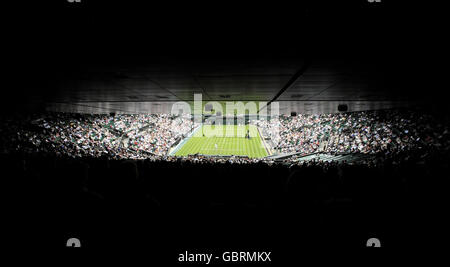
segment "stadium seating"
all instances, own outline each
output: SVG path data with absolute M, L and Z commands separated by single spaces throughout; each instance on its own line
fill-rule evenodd
M 75 154 L 78 137 L 74 137 L 73 144 L 58 141 L 52 127 L 60 130 L 66 127 L 74 130 L 73 137 L 84 131 L 75 130 L 86 122 L 95 133 L 108 134 L 95 125 L 99 121 L 108 122 L 104 118 L 91 120 L 75 119 L 70 115 L 51 115 L 65 120 L 54 121 L 48 118 L 35 125 L 26 120 L 2 120 L 2 139 L 0 158 L 5 195 L 9 201 L 18 204 L 11 215 L 23 223 L 22 232 L 16 234 L 19 241 L 34 236 L 52 244 L 64 241 L 68 231 L 72 233 L 84 233 L 91 244 L 99 242 L 113 242 L 104 225 L 126 228 L 129 234 L 121 237 L 124 241 L 148 233 L 161 242 L 169 237 L 182 243 L 183 238 L 191 238 L 201 244 L 225 244 L 240 235 L 255 238 L 249 244 L 257 240 L 264 245 L 264 238 L 256 232 L 271 228 L 270 236 L 274 240 L 279 236 L 287 236 L 290 241 L 320 246 L 331 236 L 348 244 L 377 232 L 380 227 L 396 233 L 396 238 L 387 241 L 409 243 L 408 231 L 428 221 L 436 222 L 440 218 L 430 216 L 430 210 L 443 210 L 445 194 L 435 189 L 445 190 L 443 173 L 449 172 L 448 133 L 445 121 L 433 128 L 428 127 L 435 120 L 409 117 L 405 126 L 415 127 L 414 135 L 405 134 L 400 138 L 411 140 L 424 139 L 426 142 L 408 141 L 403 149 L 379 151 L 352 161 L 349 156 L 324 156 L 301 161 L 297 156 L 278 161 L 266 159 L 256 161 L 243 159 L 200 156 L 176 157 L 145 155 L 119 154 L 121 150 L 107 150 L 109 154 L 85 153 Z M 152 115 L 156 126 L 149 126 L 149 131 L 158 131 L 158 120 L 167 125 L 173 119 Z M 203 228 L 213 230 L 228 225 L 213 237 L 206 232 L 193 233 Z M 100 147 L 101 143 L 94 141 L 91 145 Z M 166 132 L 170 139 L 177 134 Z M 184 122 L 189 126 L 189 118 Z M 32 227 L 26 222 L 34 222 Z M 337 244 L 325 243 L 330 246 Z

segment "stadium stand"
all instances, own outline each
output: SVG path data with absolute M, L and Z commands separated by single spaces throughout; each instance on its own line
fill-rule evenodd
M 388 240 L 391 244 L 414 245 L 409 231 L 424 222 L 416 216 L 438 223 L 441 212 L 431 214 L 431 210 L 441 210 L 446 193 L 435 190 L 435 185 L 441 184 L 449 170 L 448 118 L 423 113 L 396 111 L 371 112 L 285 117 L 280 118 L 282 140 L 277 149 L 286 152 L 294 151 L 293 156 L 285 158 L 212 157 L 208 155 L 167 156 L 170 147 L 179 136 L 187 135 L 195 127 L 189 117 L 174 117 L 166 115 L 97 115 L 51 114 L 1 119 L 1 160 L 7 199 L 17 204 L 13 212 L 24 225 L 16 235 L 17 242 L 36 236 L 51 246 L 66 239 L 68 228 L 75 233 L 83 233 L 88 244 L 115 244 L 104 225 L 113 225 L 127 218 L 127 235 L 119 237 L 124 243 L 132 239 L 135 246 L 141 245 L 149 241 L 135 241 L 147 231 L 158 245 L 170 236 L 179 240 L 195 240 L 196 244 L 225 245 L 246 235 L 248 243 L 264 245 L 260 231 L 270 228 L 270 243 L 282 237 L 283 242 L 304 242 L 313 247 L 344 245 L 358 246 L 359 241 L 384 225 L 384 234 L 395 232 Z M 229 230 L 218 231 L 213 237 L 200 229 L 214 229 L 214 225 L 228 225 Z M 270 134 L 270 122 L 258 121 L 256 125 Z M 330 140 L 322 152 L 316 152 L 324 135 Z M 119 142 L 125 134 L 129 140 L 128 149 Z M 435 234 L 431 228 L 421 240 L 426 240 Z M 40 217 L 53 218 L 41 221 L 35 219 Z M 125 132 L 124 124 L 133 129 Z M 419 192 L 429 197 L 420 198 Z M 173 225 L 183 220 L 183 225 Z M 111 129 L 123 133 L 117 135 Z

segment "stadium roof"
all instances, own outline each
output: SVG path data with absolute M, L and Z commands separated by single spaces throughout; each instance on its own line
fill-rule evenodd
M 428 62 L 437 50 L 424 45 L 420 40 L 432 43 L 431 36 L 419 25 L 420 21 L 413 13 L 406 12 L 411 6 L 394 7 L 385 3 L 372 4 L 364 1 L 350 1 L 346 3 L 306 4 L 294 7 L 289 5 L 227 6 L 198 8 L 194 5 L 173 7 L 139 4 L 84 1 L 79 5 L 59 3 L 57 7 L 42 3 L 22 7 L 13 19 L 17 26 L 11 33 L 12 41 L 9 65 L 12 71 L 7 108 L 38 109 L 72 112 L 107 113 L 130 113 L 169 112 L 173 102 L 192 100 L 195 93 L 202 93 L 204 101 L 279 101 L 282 113 L 320 113 L 337 112 L 337 104 L 346 103 L 351 111 L 381 109 L 434 101 L 439 95 L 433 83 L 437 74 Z
M 300 69 L 308 63 L 304 60 L 257 60 L 252 61 L 235 61 L 178 62 L 154 65 L 92 68 L 71 77 L 67 77 L 57 83 L 57 93 L 51 96 L 48 107 L 52 110 L 101 113 L 105 112 L 129 113 L 170 112 L 173 103 L 180 101 L 192 102 L 195 94 L 202 94 L 203 101 L 263 101 L 267 102 L 274 99 L 280 103 L 280 112 L 288 114 L 292 111 L 300 113 L 330 113 L 337 112 L 337 104 L 344 103 L 348 105 L 350 111 L 387 108 L 402 106 L 412 103 L 402 95 L 397 95 L 395 88 L 379 79 L 382 72 L 374 67 L 358 63 L 344 63 L 337 61 L 312 61 L 301 75 L 277 97 L 277 95 Z

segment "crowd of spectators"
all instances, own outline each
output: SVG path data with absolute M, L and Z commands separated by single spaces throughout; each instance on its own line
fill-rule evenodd
M 192 130 L 194 124 L 187 116 L 173 116 L 165 114 L 139 115 L 88 115 L 53 113 L 44 116 L 23 118 L 12 118 L 2 119 L 2 147 L 3 153 L 16 151 L 53 153 L 71 157 L 101 157 L 134 159 L 166 155 L 174 143 Z
M 396 238 L 388 241 L 403 244 L 412 231 L 428 222 L 437 230 L 435 222 L 443 221 L 438 215 L 430 215 L 429 209 L 445 210 L 446 182 L 450 163 L 448 120 L 444 115 L 410 111 L 383 111 L 314 115 L 284 116 L 270 121 L 258 120 L 253 122 L 280 153 L 296 152 L 300 154 L 283 158 L 211 157 L 203 155 L 191 155 L 184 157 L 170 156 L 170 148 L 198 127 L 189 116 L 153 115 L 115 115 L 43 114 L 0 118 L 0 154 L 8 203 L 16 203 L 9 218 L 16 218 L 20 240 L 44 240 L 49 244 L 58 244 L 67 240 L 68 233 L 83 233 L 85 244 L 116 244 L 116 238 L 104 225 L 111 225 L 111 230 L 126 227 L 127 236 L 142 236 L 142 231 L 167 241 L 167 235 L 180 227 L 178 222 L 191 221 L 182 232 L 199 234 L 191 227 L 223 224 L 224 228 L 234 225 L 233 232 L 240 236 L 247 235 L 256 225 L 261 226 L 255 234 L 272 228 L 275 236 L 289 236 L 293 242 L 305 238 L 305 234 L 298 225 L 306 225 L 309 235 L 308 244 L 317 241 L 320 246 L 325 238 L 317 240 L 317 236 L 338 236 L 334 240 L 348 240 L 347 244 L 361 244 L 361 236 L 366 237 L 379 229 L 378 225 L 392 225 Z M 318 157 L 304 162 L 302 155 L 321 151 L 336 158 L 361 156 L 361 160 L 351 162 L 322 160 Z M 218 238 L 209 231 L 200 239 L 212 242 Z M 233 239 L 233 235 L 227 232 L 220 240 Z M 174 218 L 163 215 L 167 213 L 174 214 Z M 177 223 L 177 227 L 170 227 L 173 222 Z M 241 226 L 244 221 L 248 227 Z M 216 223 L 210 223 L 213 217 Z
M 422 113 L 394 110 L 378 111 L 314 115 L 302 114 L 295 116 L 282 116 L 274 122 L 265 120 L 255 121 L 258 126 L 274 145 L 274 149 L 280 153 L 293 153 L 298 152 L 305 154 L 320 152 L 335 154 L 341 153 L 386 154 L 397 153 L 401 151 L 405 151 L 425 148 L 446 149 L 450 148 L 449 128 L 448 124 L 437 121 L 432 115 Z
M 0 160 L 4 176 L 5 191 L 11 212 L 6 213 L 20 231 L 11 231 L 18 243 L 39 239 L 44 245 L 65 244 L 68 236 L 81 236 L 85 246 L 92 244 L 117 244 L 117 229 L 126 229 L 120 244 L 136 244 L 129 241 L 135 235 L 144 244 L 149 242 L 143 233 L 160 242 L 167 242 L 170 232 L 181 240 L 197 240 L 201 243 L 217 244 L 253 233 L 252 240 L 271 229 L 274 236 L 288 237 L 290 243 L 305 239 L 308 245 L 314 244 L 322 246 L 328 240 L 336 240 L 332 247 L 357 244 L 365 246 L 366 237 L 379 233 L 391 244 L 417 244 L 417 236 L 410 233 L 421 227 L 434 230 L 431 235 L 427 230 L 427 236 L 439 236 L 441 229 L 437 224 L 445 215 L 446 183 L 449 169 L 449 136 L 447 119 L 421 112 L 379 111 L 370 112 L 315 115 L 283 116 L 278 120 L 254 122 L 267 138 L 277 138 L 275 126 L 280 130 L 276 149 L 286 152 L 315 153 L 322 149 L 327 153 L 347 153 L 364 156 L 363 160 L 349 164 L 345 162 L 313 160 L 298 161 L 295 155 L 282 160 L 236 157 L 210 157 L 202 155 L 192 155 L 185 157 L 169 156 L 167 152 L 176 140 L 196 128 L 188 116 L 182 117 L 166 115 L 92 115 L 58 114 L 0 118 Z M 395 234 L 386 238 L 385 225 Z M 231 230 L 210 235 L 219 228 Z M 211 226 L 211 231 L 203 231 L 205 226 Z M 424 244 L 431 244 L 425 237 Z
M 33 117 L 1 119 L 2 140 L 1 151 L 5 154 L 15 151 L 24 152 L 41 152 L 72 157 L 103 157 L 115 159 L 141 159 L 175 161 L 208 162 L 255 163 L 260 161 L 271 165 L 275 161 L 269 158 L 257 159 L 242 157 L 212 157 L 197 155 L 182 157 L 169 156 L 169 150 L 199 126 L 188 115 L 176 116 L 167 114 L 109 115 L 88 115 L 57 113 L 52 113 Z M 400 153 L 411 151 L 448 151 L 450 147 L 449 126 L 445 119 L 441 119 L 426 113 L 397 110 L 311 115 L 285 116 L 269 120 L 258 119 L 250 122 L 259 127 L 262 134 L 277 154 L 297 153 L 304 155 L 319 152 L 330 154 L 360 154 L 392 157 Z M 296 162 L 295 157 L 283 160 L 287 162 Z

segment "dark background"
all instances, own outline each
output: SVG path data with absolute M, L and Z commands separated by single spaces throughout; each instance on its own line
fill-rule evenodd
M 21 1 L 17 3 L 8 3 L 3 10 L 3 64 L 6 70 L 7 81 L 4 85 L 4 100 L 3 107 L 5 111 L 30 109 L 35 110 L 43 109 L 46 102 L 52 101 L 55 94 L 61 90 L 56 82 L 92 66 L 114 67 L 124 65 L 157 64 L 166 65 L 175 62 L 182 62 L 193 67 L 206 60 L 211 67 L 222 61 L 232 61 L 234 65 L 244 62 L 260 60 L 279 62 L 291 60 L 310 60 L 357 62 L 371 66 L 379 71 L 374 76 L 395 95 L 407 100 L 444 105 L 443 90 L 445 83 L 440 63 L 445 63 L 445 38 L 443 9 L 432 4 L 388 1 L 373 4 L 366 1 L 225 1 L 169 3 L 165 2 L 84 0 L 80 4 L 61 1 Z
M 446 111 L 445 82 L 445 71 L 440 64 L 446 62 L 445 24 L 441 8 L 427 3 L 396 2 L 384 0 L 380 3 L 369 3 L 365 1 L 278 1 L 274 2 L 252 1 L 222 1 L 170 3 L 154 3 L 150 1 L 103 1 L 83 0 L 80 4 L 62 1 L 17 1 L 2 8 L 2 62 L 5 78 L 2 88 L 2 113 L 41 111 L 59 90 L 55 82 L 91 66 L 111 66 L 167 63 L 182 61 L 194 67 L 200 61 L 216 62 L 225 60 L 237 62 L 252 60 L 272 60 L 276 61 L 316 59 L 348 62 L 357 61 L 381 69 L 380 80 L 396 89 L 395 94 L 412 101 L 419 100 L 424 104 Z M 279 216 L 278 211 L 270 210 L 269 217 L 263 216 L 267 211 L 229 210 L 215 214 L 186 209 L 175 209 L 159 215 L 167 219 L 154 223 L 166 230 L 161 233 L 171 233 L 170 239 L 180 243 L 164 243 L 162 251 L 167 252 L 167 257 L 152 249 L 154 256 L 172 260 L 190 246 L 194 249 L 209 248 L 211 243 L 217 248 L 251 249 L 259 246 L 277 251 L 280 258 L 295 259 L 297 248 L 307 247 L 316 240 L 314 234 L 321 231 L 299 231 L 288 242 L 304 241 L 289 247 L 285 237 L 290 235 Z M 161 248 L 160 243 L 146 243 L 146 234 L 151 238 L 152 230 L 145 225 L 150 219 L 122 211 L 121 216 L 103 217 L 96 226 L 100 234 L 78 230 L 73 233 L 87 239 L 92 247 L 114 246 L 111 232 L 133 247 L 155 246 Z M 383 233 L 394 234 L 387 238 L 394 246 L 402 246 L 409 242 L 409 231 L 414 227 L 404 228 L 405 219 Z M 371 229 L 359 229 L 345 242 L 350 247 L 370 234 Z M 283 235 L 273 232 L 267 237 L 260 234 L 273 222 Z M 68 232 L 56 232 L 46 241 L 63 240 Z M 121 229 L 125 224 L 139 239 L 132 240 Z M 218 229 L 208 220 L 223 221 L 223 228 Z M 240 243 L 241 236 L 253 237 L 248 243 Z M 335 236 L 345 239 L 345 232 L 334 231 Z M 163 234 L 159 234 L 156 241 L 167 240 Z M 196 239 L 199 231 L 204 239 Z M 338 242 L 330 242 L 331 246 L 339 246 Z M 328 238 L 323 232 L 320 241 Z M 400 237 L 395 235 L 395 231 L 401 231 Z M 37 236 L 46 237 L 46 231 Z M 213 238 L 215 233 L 219 233 L 218 239 Z M 377 228 L 375 233 L 384 232 Z M 260 226 L 258 220 L 265 220 Z M 50 229 L 52 224 L 42 228 Z M 164 175 L 163 171 L 154 175 Z

